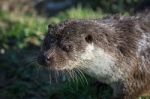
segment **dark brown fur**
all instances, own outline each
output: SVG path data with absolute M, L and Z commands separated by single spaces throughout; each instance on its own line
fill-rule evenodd
M 87 41 L 89 43 L 92 41 L 95 45 L 103 49 L 117 59 L 116 65 L 118 69 L 120 69 L 124 74 L 124 78 L 119 81 L 115 82 L 110 85 L 114 88 L 114 93 L 113 98 L 116 99 L 134 99 L 150 91 L 150 35 L 150 14 L 140 14 L 136 16 L 124 17 L 122 17 L 118 16 L 106 18 L 99 20 L 80 20 L 68 21 L 58 25 L 54 26 L 49 26 L 49 30 L 44 40 L 43 50 L 41 51 L 42 55 L 50 55 L 50 63 L 46 63 L 45 65 L 55 67 L 60 67 L 61 69 L 60 65 L 60 63 L 62 67 L 66 65 L 68 59 L 75 60 L 74 57 L 78 52 L 82 52 L 86 48 L 84 48 L 87 43 L 84 40 L 84 38 L 89 37 Z M 143 39 L 142 35 L 146 35 L 146 41 L 145 39 L 146 44 L 141 47 L 143 48 L 139 50 L 139 42 Z M 43 64 L 45 62 L 41 63 L 41 55 L 40 55 L 38 59 L 39 59 L 39 63 Z

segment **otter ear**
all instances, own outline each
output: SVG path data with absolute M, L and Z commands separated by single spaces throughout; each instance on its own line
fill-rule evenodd
M 50 32 L 54 31 L 54 27 L 55 29 L 54 25 L 50 24 L 48 26 L 48 33 L 52 33 Z
M 48 25 L 48 29 L 50 29 L 54 27 L 54 25 L 50 24 Z
M 87 43 L 92 43 L 93 41 L 93 36 L 89 34 L 89 35 L 86 36 L 85 39 Z

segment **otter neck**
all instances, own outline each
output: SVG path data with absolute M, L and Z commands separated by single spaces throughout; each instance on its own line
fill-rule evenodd
M 85 71 L 86 73 L 93 76 L 94 77 L 95 77 L 99 80 L 106 83 L 111 83 L 116 81 L 120 79 L 121 77 L 121 72 L 119 71 L 118 70 L 116 67 L 115 65 L 114 67 L 116 59 L 105 51 L 104 49 L 96 47 L 96 46 L 93 45 L 95 44 L 89 44 L 86 49 L 89 49 L 87 50 L 81 55 L 85 60 L 85 57 L 88 61 L 89 60 L 86 65 L 85 68 L 86 66 Z

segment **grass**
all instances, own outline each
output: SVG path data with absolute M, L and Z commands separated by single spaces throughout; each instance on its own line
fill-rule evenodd
M 46 18 L 34 15 L 22 15 L 8 12 L 0 11 L 0 67 L 0 98 L 3 99 L 108 99 L 111 95 L 112 91 L 110 87 L 102 84 L 102 85 L 98 87 L 98 84 L 95 79 L 93 79 L 87 76 L 87 79 L 89 84 L 82 84 L 82 82 L 78 78 L 79 83 L 73 81 L 69 82 L 65 81 L 61 83 L 54 83 L 50 84 L 47 70 L 40 68 L 42 69 L 37 69 L 37 66 L 33 64 L 27 64 L 31 62 L 31 57 L 36 56 L 40 48 L 42 41 L 47 30 L 47 25 L 50 24 L 56 24 L 61 22 L 65 20 L 76 19 L 88 19 L 93 18 L 91 19 L 100 18 L 106 15 L 100 11 L 95 12 L 89 8 L 82 8 L 80 5 L 76 8 L 72 8 L 64 12 L 61 12 L 56 16 L 50 18 Z
M 3 42 L 2 45 L 4 48 L 8 48 L 8 50 L 10 46 L 7 44 L 10 42 L 12 43 L 13 41 L 8 41 L 13 39 L 14 41 L 14 47 L 21 48 L 23 48 L 27 46 L 29 42 L 39 46 L 42 40 L 47 29 L 47 25 L 50 24 L 54 24 L 59 23 L 65 20 L 75 19 L 79 19 L 100 18 L 104 15 L 101 11 L 95 12 L 93 10 L 89 9 L 83 8 L 80 6 L 76 7 L 78 8 L 73 8 L 68 10 L 64 12 L 60 12 L 57 16 L 49 18 L 44 18 L 34 15 L 20 15 L 17 13 L 18 14 L 3 12 L 1 10 L 0 15 L 0 31 L 2 35 L 0 37 L 1 42 Z

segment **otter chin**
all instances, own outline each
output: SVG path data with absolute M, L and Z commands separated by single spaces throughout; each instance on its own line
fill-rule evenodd
M 149 94 L 150 90 L 150 30 L 150 13 L 143 13 L 135 16 L 115 16 L 107 17 L 102 19 L 90 20 L 72 20 L 68 21 L 55 25 L 48 25 L 48 31 L 43 41 L 40 53 L 37 59 L 38 63 L 43 66 L 47 67 L 53 70 L 69 70 L 78 69 L 104 83 L 110 85 L 113 89 L 113 94 L 112 99 L 135 99 L 140 96 L 144 94 Z

